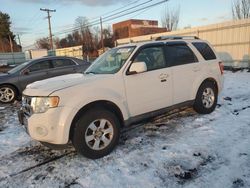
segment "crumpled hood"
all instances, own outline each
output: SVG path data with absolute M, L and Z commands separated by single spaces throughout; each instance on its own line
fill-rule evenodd
M 99 79 L 103 76 L 91 75 L 86 75 L 78 73 L 79 74 L 72 74 L 60 76 L 44 80 L 38 81 L 28 85 L 24 91 L 23 93 L 24 95 L 33 96 L 47 96 L 56 91 L 60 90 L 80 84 L 85 83 L 87 83 L 96 80 L 99 78 Z

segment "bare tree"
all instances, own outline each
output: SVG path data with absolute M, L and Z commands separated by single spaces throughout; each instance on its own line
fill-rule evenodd
M 114 47 L 114 39 L 111 27 L 109 25 L 108 27 L 103 29 L 103 33 L 104 39 L 103 38 L 104 42 L 104 46 L 107 47 L 111 48 Z M 101 45 L 100 46 L 101 48 Z
M 91 34 L 88 18 L 86 17 L 79 17 L 75 20 L 75 25 L 77 30 L 78 28 L 81 34 L 82 42 L 83 49 L 85 54 L 86 54 L 88 60 L 89 53 L 92 51 L 93 51 L 92 32 Z
M 60 45 L 60 38 L 56 37 L 54 37 L 53 40 L 54 46 L 55 44 L 56 49 L 59 48 L 63 47 Z
M 232 3 L 232 11 L 233 19 L 243 19 L 250 18 L 250 0 L 234 0 Z
M 98 26 L 94 26 L 96 27 L 93 27 L 92 31 L 93 37 L 93 41 L 94 49 L 97 50 L 99 49 L 99 42 L 101 38 L 100 34 L 101 34 L 100 28 Z
M 87 17 L 84 17 L 80 16 L 75 19 L 75 24 L 76 30 L 80 30 L 78 31 L 80 32 L 82 36 L 82 40 L 84 41 L 86 37 L 87 36 L 85 36 L 87 32 L 89 29 L 89 22 Z
M 180 7 L 173 9 L 172 10 L 167 7 L 166 7 L 163 12 L 162 15 L 161 20 L 163 28 L 164 27 L 168 29 L 169 31 L 176 30 L 178 26 L 179 21 Z
M 41 38 L 36 41 L 36 47 L 39 49 L 45 49 L 49 50 L 50 48 L 50 46 L 49 41 L 47 37 L 43 37 L 45 38 Z

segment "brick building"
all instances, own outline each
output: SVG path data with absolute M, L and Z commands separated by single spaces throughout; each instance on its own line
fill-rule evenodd
M 125 38 L 139 36 L 144 35 L 157 33 L 166 32 L 167 30 L 166 28 L 162 28 L 158 27 L 158 21 L 152 20 L 144 20 L 130 19 L 132 20 L 128 20 L 113 24 L 113 31 L 115 38 L 115 40 Z

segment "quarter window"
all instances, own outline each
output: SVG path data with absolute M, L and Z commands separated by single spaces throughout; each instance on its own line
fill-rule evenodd
M 216 56 L 212 49 L 209 46 L 209 45 L 203 42 L 193 42 L 195 43 L 191 43 L 195 46 L 195 48 L 198 50 L 205 60 L 211 60 L 216 59 Z
M 167 45 L 166 48 L 166 58 L 168 65 L 172 66 L 176 66 L 181 65 L 193 63 L 197 62 L 197 59 L 192 50 L 185 44 L 175 44 L 173 45 Z
M 148 47 L 144 49 L 143 48 L 135 58 L 133 62 L 145 62 L 148 71 L 154 70 L 166 67 L 166 65 L 164 57 L 163 47 Z

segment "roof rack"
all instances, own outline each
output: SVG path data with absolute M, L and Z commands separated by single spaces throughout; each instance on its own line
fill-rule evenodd
M 199 39 L 199 37 L 195 36 L 159 36 L 161 37 L 157 37 L 155 40 L 155 41 L 168 40 L 173 40 L 188 39 Z

